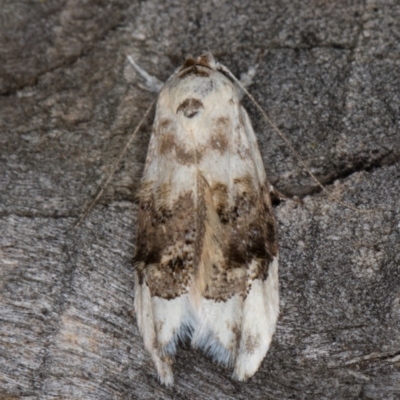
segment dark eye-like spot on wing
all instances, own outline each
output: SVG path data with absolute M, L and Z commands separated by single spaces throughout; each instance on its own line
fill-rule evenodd
M 201 110 L 199 109 L 204 109 L 203 104 L 200 100 L 192 98 L 189 98 L 182 102 L 177 109 L 176 113 L 183 112 L 184 116 L 188 118 L 192 118 Z

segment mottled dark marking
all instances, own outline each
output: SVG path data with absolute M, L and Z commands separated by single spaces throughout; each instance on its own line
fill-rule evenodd
M 242 296 L 243 299 L 246 295 L 246 281 L 247 279 L 245 266 L 241 265 L 234 269 L 226 270 L 224 269 L 224 265 L 217 265 L 216 271 L 212 271 L 207 287 L 203 294 L 203 298 L 218 301 L 226 301 L 235 295 Z
M 168 204 L 167 199 L 160 199 L 161 194 L 170 192 L 168 188 L 164 188 L 153 194 L 153 198 L 145 204 L 140 204 L 138 219 L 138 230 L 134 263 L 141 283 L 145 280 L 152 296 L 157 296 L 167 299 L 172 299 L 186 292 L 193 273 L 194 248 L 196 244 L 194 240 L 188 242 L 187 239 L 196 235 L 194 231 L 196 226 L 196 211 L 192 191 L 182 195 L 167 209 L 163 207 L 159 208 L 157 204 Z
M 239 324 L 233 323 L 235 324 L 230 325 L 229 328 L 234 335 L 235 337 L 234 342 L 234 346 L 231 351 L 234 355 L 235 353 L 235 351 L 240 340 L 241 334 L 241 326 L 237 325 Z
M 257 350 L 260 345 L 260 338 L 258 334 L 257 337 L 255 337 L 250 335 L 250 336 L 247 337 L 245 344 L 246 351 L 248 354 L 252 354 L 253 353 Z
M 247 174 L 242 177 L 238 178 L 235 178 L 233 182 L 236 185 L 240 185 L 241 188 L 243 193 L 253 193 L 254 195 L 258 194 L 254 186 L 254 177 L 249 174 Z
M 172 120 L 168 119 L 164 119 L 159 122 L 159 129 L 164 130 L 170 128 L 174 125 L 174 122 Z
M 154 134 L 158 137 L 156 138 L 161 138 L 168 135 L 174 135 L 177 129 L 176 124 L 173 120 L 169 119 L 164 119 L 159 122 Z
M 171 152 L 172 152 L 175 147 L 175 138 L 174 134 L 170 133 L 168 133 L 163 135 L 160 139 L 160 145 L 159 150 L 161 155 L 167 154 Z
M 175 139 L 175 135 L 171 133 L 168 133 L 163 135 L 160 139 L 160 147 L 159 149 L 160 155 L 173 154 L 175 160 L 179 163 L 185 165 L 190 165 L 195 163 L 198 159 L 195 149 L 188 149 L 177 141 Z
M 204 108 L 203 103 L 199 100 L 194 98 L 190 98 L 185 100 L 177 107 L 176 113 L 183 112 L 184 116 L 188 118 L 193 118 L 200 110 Z
M 179 163 L 185 165 L 189 165 L 193 164 L 201 159 L 201 154 L 197 154 L 195 148 L 192 149 L 188 148 L 183 144 L 176 140 L 175 132 L 177 128 L 175 124 L 172 120 L 165 119 L 160 122 L 158 126 L 159 146 L 159 151 L 160 155 L 172 154 L 172 157 Z
M 236 198 L 229 204 L 227 185 L 218 182 L 209 187 L 207 181 L 200 175 L 198 179 L 198 199 L 196 208 L 191 193 L 181 196 L 170 208 L 167 201 L 171 188 L 166 184 L 160 187 L 153 198 L 149 193 L 149 183 L 143 183 L 141 188 L 137 250 L 135 261 L 138 266 L 139 280 L 145 279 L 152 294 L 165 298 L 173 298 L 185 292 L 202 256 L 205 228 L 209 214 L 206 207 L 213 206 L 221 221 L 221 231 L 215 239 L 222 253 L 222 258 L 217 256 L 210 267 L 210 276 L 203 297 L 217 301 L 226 301 L 235 294 L 245 297 L 250 289 L 252 280 L 256 279 L 267 280 L 270 263 L 277 254 L 276 229 L 271 207 L 268 203 L 269 195 L 266 189 L 257 187 L 249 175 L 234 180 Z M 209 191 L 213 204 L 209 205 L 206 200 L 206 191 Z M 156 268 L 147 268 L 152 264 L 157 264 Z M 253 265 L 251 274 L 248 268 Z
M 228 136 L 230 132 L 230 122 L 229 118 L 225 117 L 219 117 L 212 125 L 214 126 L 213 130 L 210 136 L 210 147 L 215 150 L 219 151 L 221 155 L 229 150 L 229 140 Z
M 211 188 L 211 192 L 213 199 L 215 209 L 219 217 L 221 222 L 225 224 L 230 220 L 228 216 L 227 211 L 229 207 L 228 200 L 228 186 L 222 183 L 218 182 L 213 184 Z
M 203 248 L 204 239 L 205 231 L 205 226 L 207 218 L 207 207 L 205 197 L 205 191 L 208 190 L 208 184 L 204 177 L 200 174 L 198 174 L 197 179 L 197 204 L 196 227 L 197 227 L 195 241 L 196 245 L 195 246 L 194 260 L 196 268 L 200 261 Z
M 159 134 L 160 140 L 159 149 L 160 155 L 174 153 L 174 159 L 181 164 L 188 165 L 193 164 L 196 160 L 196 153 L 194 149 L 188 149 L 183 145 L 176 140 L 175 136 L 175 132 L 176 128 L 174 122 L 167 119 L 163 120 L 159 123 Z
M 229 144 L 228 140 L 227 135 L 221 132 L 217 132 L 211 136 L 210 141 L 210 147 L 214 150 L 216 150 L 223 154 L 228 150 L 228 144 Z
M 176 150 L 177 144 L 175 138 L 176 126 L 173 120 L 165 119 L 160 121 L 158 126 L 159 146 L 159 151 L 161 155 L 169 154 Z M 177 146 L 180 147 L 179 153 L 182 157 L 182 159 L 177 161 L 185 164 L 191 160 L 194 153 L 189 151 L 187 152 L 179 145 Z M 177 153 L 174 157 L 178 158 Z
M 255 278 L 265 281 L 268 277 L 269 266 L 278 252 L 275 223 L 272 213 L 272 208 L 265 200 L 269 198 L 266 189 L 255 184 L 251 176 L 247 175 L 234 180 L 234 186 L 231 191 L 236 194 L 235 200 L 229 202 L 227 186 L 221 183 L 215 183 L 211 188 L 214 206 L 222 225 L 220 236 L 220 248 L 223 254 L 223 261 L 215 262 L 212 269 L 212 278 L 204 295 L 207 298 L 217 301 L 225 301 L 235 294 L 246 296 L 251 288 L 251 283 Z M 239 271 L 243 271 L 244 275 L 240 275 Z M 251 275 L 249 268 L 252 264 Z

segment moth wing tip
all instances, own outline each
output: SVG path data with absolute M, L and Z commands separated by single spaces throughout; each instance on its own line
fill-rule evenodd
M 159 374 L 159 379 L 162 384 L 169 388 L 173 386 L 174 384 L 174 378 L 172 372 L 170 372 L 172 373 L 166 376 L 160 376 Z
M 169 387 L 173 386 L 174 382 L 174 378 L 172 368 L 172 361 L 169 357 L 165 360 L 162 359 L 156 355 L 153 355 L 153 360 L 156 366 L 158 377 L 161 383 L 168 387 Z
M 243 357 L 239 357 L 236 361 L 234 370 L 232 375 L 232 379 L 243 382 L 247 380 L 255 374 L 258 370 L 265 355 L 260 359 L 252 359 L 244 355 Z

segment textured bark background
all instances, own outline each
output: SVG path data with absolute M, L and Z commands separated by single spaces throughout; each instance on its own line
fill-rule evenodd
M 400 121 L 400 3 L 396 0 L 371 1 L 367 0 L 180 1 L 76 0 L 0 0 L 0 399 L 9 399 L 355 399 L 400 399 Z M 315 174 L 339 198 L 362 209 L 387 209 L 366 214 L 346 209 L 319 192 L 292 154 L 246 99 L 245 104 L 254 123 L 269 178 L 284 194 L 302 197 L 301 205 L 288 200 L 276 208 L 280 241 L 281 314 L 272 346 L 258 373 L 245 384 L 230 380 L 231 372 L 211 363 L 207 357 L 183 344 L 176 357 L 174 388 L 166 389 L 157 382 L 155 370 L 138 333 L 133 306 L 132 264 L 137 208 L 134 196 L 141 175 L 151 128 L 150 117 L 102 198 L 77 232 L 70 229 L 92 198 L 155 94 L 140 89 L 141 80 L 126 60 L 129 54 L 150 73 L 165 81 L 187 54 L 199 55 L 208 49 L 238 76 L 265 54 L 250 90 L 288 137 Z

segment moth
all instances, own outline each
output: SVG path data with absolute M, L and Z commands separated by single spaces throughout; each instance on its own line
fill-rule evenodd
M 144 343 L 154 362 L 161 382 L 168 386 L 173 384 L 172 365 L 179 341 L 190 339 L 192 347 L 201 349 L 216 362 L 233 369 L 233 378 L 243 381 L 255 374 L 267 352 L 276 326 L 279 310 L 278 265 L 278 246 L 269 185 L 254 132 L 247 113 L 241 104 L 239 89 L 221 65 L 208 53 L 196 58 L 190 57 L 168 80 L 159 94 L 153 128 L 143 175 L 138 193 L 139 205 L 136 253 L 134 257 L 135 275 L 135 308 L 138 324 Z

